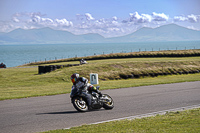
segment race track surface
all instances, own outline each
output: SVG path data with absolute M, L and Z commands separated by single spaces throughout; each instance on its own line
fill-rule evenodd
M 200 81 L 195 82 L 190 82 L 170 84 L 146 86 L 138 87 L 109 90 L 102 91 L 102 92 L 110 95 L 114 99 L 115 107 L 111 110 L 107 110 L 101 109 L 97 111 L 92 111 L 84 113 L 80 113 L 76 111 L 71 103 L 70 99 L 69 94 L 58 95 L 52 96 L 48 96 L 29 98 L 10 100 L 0 101 L 0 133 L 25 133 L 38 132 L 57 129 L 68 128 L 74 126 L 79 126 L 79 125 L 92 123 L 114 119 L 148 113 L 170 109 L 188 106 L 200 104 Z

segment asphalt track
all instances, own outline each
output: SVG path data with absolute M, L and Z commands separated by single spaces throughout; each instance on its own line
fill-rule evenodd
M 28 98 L 21 99 L 0 101 L 0 133 L 25 133 L 38 132 L 50 130 L 67 128 L 80 125 L 99 122 L 104 121 L 126 117 L 132 116 L 165 110 L 170 109 L 188 106 L 196 105 L 200 104 L 200 81 L 196 82 L 190 82 L 170 84 L 146 86 L 138 87 L 109 90 L 101 91 L 104 93 L 109 94 L 113 98 L 115 103 L 115 107 L 111 110 L 106 110 L 102 109 L 97 111 L 92 111 L 84 113 L 80 113 L 75 110 L 72 105 L 68 94 L 59 95 Z

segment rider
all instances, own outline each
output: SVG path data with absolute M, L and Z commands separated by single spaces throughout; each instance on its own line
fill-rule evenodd
M 0 64 L 0 68 L 6 68 L 6 65 L 2 63 Z
M 88 79 L 87 79 L 83 77 L 79 77 L 79 74 L 77 73 L 75 73 L 71 75 L 71 80 L 73 84 L 72 88 L 73 87 L 75 87 L 75 88 L 84 92 L 86 92 L 85 94 L 88 102 L 89 106 L 91 106 L 91 100 L 90 96 L 92 95 L 87 94 L 87 91 L 90 93 L 92 93 L 92 91 L 96 92 L 97 93 L 101 96 L 102 96 L 101 92 L 95 87 L 92 85 L 88 83 Z

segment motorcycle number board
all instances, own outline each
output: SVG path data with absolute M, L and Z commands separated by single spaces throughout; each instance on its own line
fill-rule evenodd
M 98 74 L 94 73 L 91 73 L 90 76 L 90 83 L 93 84 L 99 84 L 98 79 Z

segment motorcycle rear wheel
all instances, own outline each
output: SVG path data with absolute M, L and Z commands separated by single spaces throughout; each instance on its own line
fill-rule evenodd
M 86 100 L 81 97 L 76 97 L 72 99 L 72 103 L 75 109 L 80 112 L 84 112 L 88 111 L 88 106 Z
M 114 102 L 112 98 L 107 94 L 103 94 L 102 96 L 104 100 L 103 104 L 103 108 L 107 110 L 110 110 L 114 108 Z

